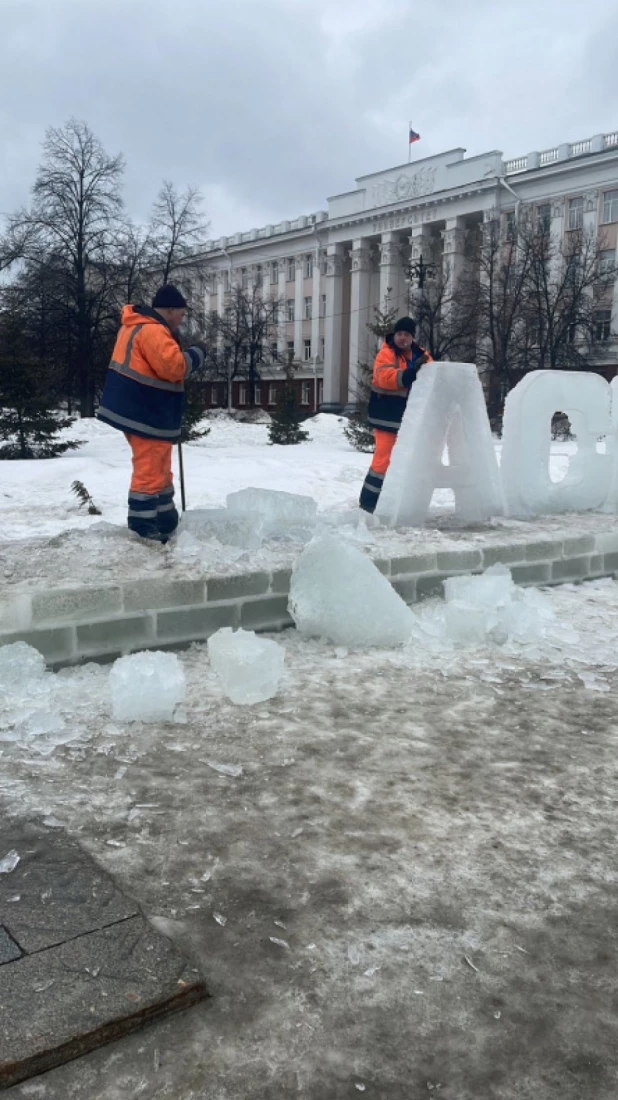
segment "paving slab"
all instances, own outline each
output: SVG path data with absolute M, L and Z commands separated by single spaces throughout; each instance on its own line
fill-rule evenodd
M 200 975 L 173 943 L 153 929 L 136 906 L 74 841 L 58 830 L 51 835 L 31 825 L 13 825 L 1 828 L 3 851 L 15 849 L 21 858 L 13 871 L 0 876 L 0 1086 L 2 1090 L 131 1032 L 154 1019 L 202 1000 L 208 993 Z

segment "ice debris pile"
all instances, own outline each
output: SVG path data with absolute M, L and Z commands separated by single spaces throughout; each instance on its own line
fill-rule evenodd
M 338 645 L 365 646 L 395 646 L 407 642 L 414 628 L 414 614 L 371 560 L 357 548 L 333 534 L 324 534 L 315 537 L 304 550 L 297 563 L 291 579 L 289 609 L 299 632 L 307 636 L 323 637 Z
M 249 705 L 265 701 L 273 697 L 279 689 L 284 670 L 285 651 L 279 644 L 271 640 L 259 637 L 253 632 L 240 629 L 235 632 L 230 628 L 223 628 L 209 638 L 207 645 L 210 662 L 226 695 L 236 704 Z
M 362 542 L 371 541 L 364 513 L 355 508 L 333 513 L 318 514 L 318 504 L 312 497 L 280 491 L 250 487 L 228 495 L 225 508 L 197 509 L 184 512 L 174 548 L 176 554 L 185 559 L 203 555 L 204 544 L 236 549 L 238 558 L 245 552 L 259 550 L 265 540 L 285 541 L 304 546 L 315 533 L 333 526 L 349 528 L 350 536 Z M 231 553 L 229 548 L 226 552 L 228 559 Z
M 316 536 L 300 555 L 291 580 L 289 609 L 300 634 L 327 639 L 337 645 L 357 647 L 412 645 L 435 651 L 485 644 L 504 645 L 508 642 L 520 647 L 537 646 L 543 641 L 571 644 L 577 636 L 568 626 L 556 623 L 550 600 L 538 590 L 517 588 L 507 567 L 499 564 L 491 567 L 481 575 L 457 575 L 445 581 L 445 600 L 418 604 L 414 610 L 407 606 L 373 562 L 357 548 L 332 534 Z
M 53 674 L 47 671 L 44 657 L 34 648 L 22 641 L 0 646 L 0 699 L 6 706 L 6 718 L 0 722 L 0 740 L 20 742 L 35 739 L 34 747 L 39 754 L 49 755 L 57 745 L 74 739 L 78 735 L 73 731 L 67 730 L 65 722 L 56 705 Z
M 114 661 L 109 678 L 113 718 L 118 721 L 173 722 L 178 707 L 185 703 L 186 693 L 185 675 L 180 659 L 174 654 L 157 651 L 135 653 Z

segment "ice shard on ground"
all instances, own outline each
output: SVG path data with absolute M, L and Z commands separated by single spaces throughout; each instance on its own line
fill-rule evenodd
M 259 637 L 253 632 L 240 629 L 235 632 L 230 628 L 222 628 L 208 639 L 208 652 L 211 665 L 216 673 L 227 696 L 236 704 L 249 705 L 270 699 L 277 693 L 283 675 L 285 655 L 284 649 L 275 641 Z

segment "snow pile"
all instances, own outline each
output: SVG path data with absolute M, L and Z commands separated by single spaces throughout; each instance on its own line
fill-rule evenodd
M 274 641 L 258 637 L 254 632 L 240 629 L 234 633 L 231 628 L 223 628 L 209 638 L 207 645 L 210 662 L 220 681 L 225 694 L 236 704 L 249 705 L 270 699 L 277 693 L 283 675 L 285 655 L 284 649 Z
M 299 632 L 308 636 L 323 637 L 338 645 L 363 646 L 395 646 L 405 643 L 411 635 L 414 625 L 414 614 L 370 559 L 353 545 L 332 534 L 316 535 L 303 552 L 296 565 L 291 579 L 289 609 Z
M 156 651 L 136 653 L 116 660 L 109 675 L 113 718 L 119 721 L 143 721 L 148 722 L 173 721 L 177 707 L 185 702 L 186 692 L 185 674 L 179 658 L 174 654 Z

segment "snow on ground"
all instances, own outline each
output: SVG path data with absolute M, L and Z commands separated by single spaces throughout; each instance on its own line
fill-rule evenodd
M 130 452 L 122 434 L 93 420 L 76 423 L 69 434 L 87 440 L 85 447 L 53 460 L 0 463 L 0 556 L 4 585 L 110 581 L 171 569 L 179 577 L 215 572 L 220 574 L 290 566 L 301 548 L 293 538 L 270 541 L 257 551 L 244 552 L 211 539 L 197 559 L 173 546 L 150 546 L 128 536 L 126 525 L 126 500 L 130 471 Z M 343 435 L 344 420 L 322 413 L 307 423 L 312 441 L 298 446 L 269 446 L 266 425 L 240 423 L 223 416 L 211 420 L 211 432 L 205 439 L 183 447 L 188 509 L 223 506 L 227 494 L 250 486 L 311 495 L 319 504 L 321 523 L 343 525 L 346 533 L 375 557 L 401 555 L 423 549 L 474 548 L 487 542 L 506 542 L 614 529 L 615 517 L 600 514 L 553 516 L 530 522 L 497 518 L 477 528 L 460 528 L 452 514 L 452 495 L 447 489 L 435 492 L 432 515 L 424 529 L 387 530 L 358 515 L 357 500 L 371 456 L 354 451 Z M 556 443 L 552 447 L 551 474 L 557 480 L 563 477 L 576 444 Z M 104 515 L 88 516 L 70 491 L 74 480 L 83 482 Z
M 618 793 L 616 708 L 618 584 L 609 579 L 546 592 L 563 633 L 554 647 L 505 646 L 349 651 L 287 633 L 275 638 L 286 650 L 286 675 L 279 696 L 251 707 L 236 707 L 224 698 L 202 644 L 180 655 L 187 678 L 186 712 L 176 725 L 127 724 L 112 720 L 108 667 L 92 665 L 50 674 L 0 705 L 0 811 L 67 827 L 120 882 L 162 929 L 188 950 L 207 978 L 213 1001 L 12 1090 L 20 1100 L 286 1100 L 346 1100 L 361 1093 L 379 1100 L 416 1100 L 431 1091 L 447 1100 L 576 1100 L 616 1096 L 618 1076 L 615 984 L 610 976 L 616 949 L 615 815 Z

